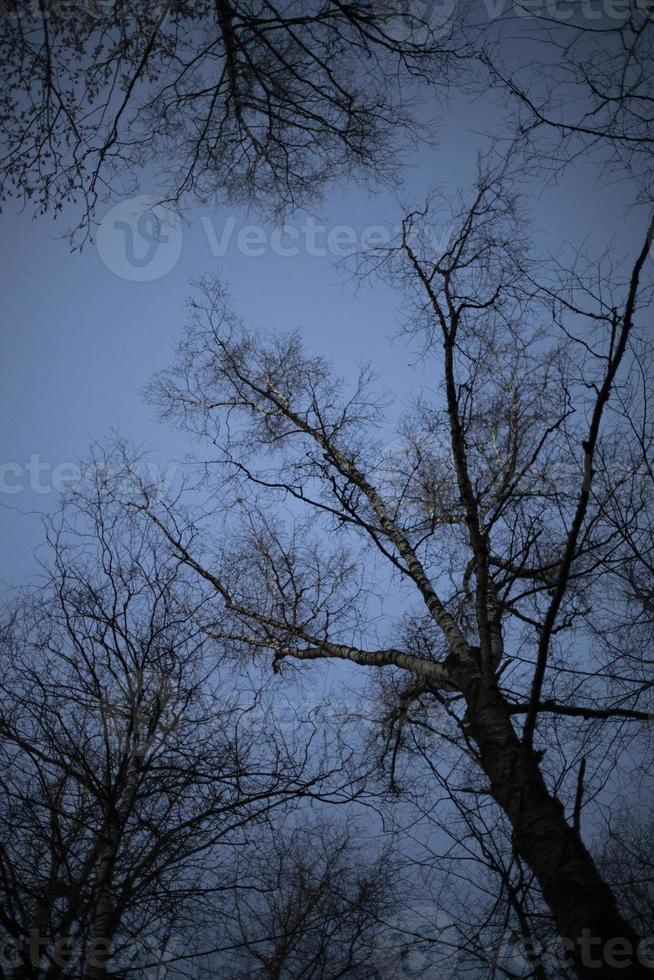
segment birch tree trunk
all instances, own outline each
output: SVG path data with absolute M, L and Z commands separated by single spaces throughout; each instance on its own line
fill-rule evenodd
M 577 831 L 567 820 L 561 803 L 547 788 L 534 753 L 521 742 L 512 725 L 504 698 L 495 686 L 487 684 L 480 676 L 469 674 L 462 682 L 468 710 L 470 731 L 479 748 L 483 768 L 489 780 L 492 796 L 511 821 L 515 850 L 535 874 L 556 922 L 566 953 L 581 979 L 614 980 L 627 977 L 637 980 L 654 977 L 654 973 L 638 956 L 639 937 L 620 913 L 612 891 L 603 879 Z

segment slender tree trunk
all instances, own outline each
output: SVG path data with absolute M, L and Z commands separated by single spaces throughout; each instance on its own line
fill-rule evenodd
M 639 937 L 618 910 L 614 896 L 603 879 L 577 831 L 567 821 L 562 804 L 548 790 L 533 752 L 522 744 L 513 727 L 503 698 L 496 686 L 470 670 L 461 682 L 467 704 L 470 731 L 479 748 L 483 768 L 489 779 L 492 795 L 511 821 L 515 850 L 534 872 L 554 918 L 570 961 L 582 979 L 597 980 L 653 980 L 654 972 L 637 957 Z
M 120 841 L 124 826 L 135 798 L 138 778 L 137 765 L 133 752 L 133 747 L 130 742 L 125 780 L 121 789 L 115 788 L 115 811 L 109 801 L 109 812 L 104 830 L 102 844 L 99 851 L 95 883 L 93 924 L 91 938 L 90 957 L 86 970 L 86 980 L 99 980 L 107 976 L 113 938 L 116 929 L 115 910 L 113 902 L 113 875 Z
M 94 915 L 87 962 L 86 975 L 87 980 L 97 980 L 106 976 L 110 954 L 112 906 L 112 881 L 116 847 L 114 841 L 110 840 L 101 850 L 97 864 L 94 903 Z

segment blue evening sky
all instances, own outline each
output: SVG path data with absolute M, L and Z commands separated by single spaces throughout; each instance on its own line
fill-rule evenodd
M 331 358 L 343 374 L 352 374 L 361 358 L 372 360 L 401 403 L 424 378 L 421 366 L 413 366 L 404 340 L 389 341 L 401 320 L 402 295 L 378 280 L 357 290 L 332 255 L 308 255 L 304 246 L 306 214 L 289 218 L 299 240 L 281 239 L 282 248 L 297 245 L 298 255 L 279 255 L 271 245 L 272 225 L 264 224 L 244 240 L 246 226 L 259 220 L 227 206 L 190 206 L 180 235 L 173 230 L 174 268 L 153 281 L 139 282 L 126 278 L 125 235 L 110 228 L 102 241 L 73 254 L 63 234 L 76 220 L 74 207 L 55 222 L 49 216 L 33 218 L 9 202 L 0 221 L 4 260 L 0 268 L 0 292 L 3 310 L 0 355 L 4 409 L 0 423 L 0 581 L 16 585 L 30 573 L 42 533 L 38 513 L 57 505 L 55 486 L 70 472 L 60 468 L 85 456 L 91 439 L 102 439 L 116 429 L 138 444 L 152 448 L 161 467 L 190 448 L 183 437 L 158 423 L 140 393 L 154 371 L 168 365 L 185 319 L 185 307 L 193 278 L 217 272 L 232 284 L 235 308 L 250 325 L 274 330 L 301 329 L 309 349 Z M 372 194 L 358 187 L 333 188 L 314 218 L 326 228 L 315 236 L 319 247 L 325 246 L 326 234 L 341 225 L 351 226 L 359 236 L 370 225 L 394 225 L 401 213 L 397 199 L 420 204 L 432 184 L 466 187 L 474 177 L 477 147 L 486 145 L 478 132 L 491 126 L 496 107 L 481 101 L 469 106 L 459 97 L 450 107 L 433 106 L 441 118 L 439 146 L 415 149 L 402 191 Z M 535 233 L 556 250 L 563 239 L 578 243 L 597 231 L 600 245 L 614 233 L 622 248 L 634 247 L 642 233 L 639 221 L 631 228 L 623 207 L 627 192 L 619 187 L 598 190 L 590 167 L 576 166 L 558 185 L 548 187 L 531 201 Z M 145 256 L 142 240 L 133 244 L 137 261 Z M 155 193 L 144 177 L 140 193 Z

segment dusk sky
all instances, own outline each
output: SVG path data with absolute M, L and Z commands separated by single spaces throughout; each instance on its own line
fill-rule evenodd
M 654 16 L 647 0 L 236 0 L 228 2 L 21 0 L 0 10 L 0 201 L 0 386 L 0 585 L 4 588 L 0 701 L 0 977 L 161 977 L 309 980 L 490 980 L 500 975 L 620 980 L 621 954 L 633 980 L 654 978 L 652 773 L 654 530 L 651 304 L 654 293 Z
M 474 178 L 477 152 L 502 113 L 490 99 L 471 103 L 459 96 L 444 115 L 434 103 L 423 111 L 441 117 L 437 147 L 409 150 L 403 185 L 394 190 L 333 187 L 322 207 L 286 219 L 293 230 L 275 239 L 275 226 L 237 209 L 220 206 L 188 205 L 182 225 L 174 229 L 168 244 L 153 245 L 134 230 L 134 266 L 126 254 L 126 234 L 116 223 L 129 218 L 132 199 L 99 208 L 100 237 L 73 253 L 64 234 L 80 215 L 72 206 L 57 218 L 20 213 L 10 200 L 1 221 L 4 260 L 0 272 L 3 313 L 1 365 L 5 409 L 1 424 L 0 526 L 4 540 L 0 576 L 14 586 L 33 570 L 33 551 L 43 538 L 38 513 L 56 506 L 57 487 L 72 475 L 92 440 L 103 440 L 114 431 L 154 454 L 153 461 L 165 471 L 171 461 L 189 451 L 188 441 L 158 422 L 140 394 L 154 372 L 168 365 L 185 321 L 185 307 L 194 278 L 217 273 L 231 284 L 235 309 L 250 326 L 277 331 L 300 329 L 309 350 L 329 357 L 346 377 L 353 375 L 361 359 L 374 361 L 385 387 L 393 389 L 398 407 L 425 379 L 420 363 L 412 361 L 405 339 L 392 341 L 402 320 L 403 296 L 380 280 L 357 285 L 339 262 L 338 250 L 368 234 L 380 236 L 396 227 L 405 205 L 421 205 L 432 186 L 466 189 Z M 601 247 L 613 235 L 619 251 L 635 246 L 641 233 L 638 214 L 623 207 L 630 193 L 621 186 L 597 187 L 595 169 L 578 165 L 549 187 L 533 186 L 528 202 L 538 248 L 558 254 L 565 242 Z M 138 194 L 147 195 L 157 191 L 143 176 Z

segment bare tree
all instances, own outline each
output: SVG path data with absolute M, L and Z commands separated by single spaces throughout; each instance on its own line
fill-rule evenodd
M 363 372 L 353 393 L 347 393 L 323 360 L 305 355 L 299 337 L 256 339 L 231 312 L 221 286 L 204 283 L 176 367 L 160 376 L 152 391 L 164 414 L 214 444 L 224 473 L 219 497 L 245 513 L 240 531 L 229 520 L 222 530 L 229 544 L 199 556 L 188 540 L 202 531 L 195 521 L 175 529 L 164 511 L 142 498 L 141 505 L 232 624 L 228 632 L 253 650 L 268 651 L 273 664 L 328 659 L 407 673 L 404 708 L 420 697 L 453 714 L 492 798 L 510 823 L 514 853 L 534 875 L 579 976 L 618 976 L 611 943 L 621 939 L 632 949 L 632 976 L 651 976 L 650 967 L 634 957 L 639 942 L 581 838 L 580 816 L 589 784 L 605 782 L 627 725 L 647 731 L 651 679 L 643 681 L 643 663 L 609 663 L 588 629 L 609 568 L 622 569 L 629 558 L 615 530 L 615 504 L 625 505 L 620 525 L 627 529 L 635 519 L 629 500 L 642 463 L 641 446 L 609 401 L 616 390 L 624 393 L 635 368 L 631 351 L 648 296 L 640 280 L 650 250 L 652 225 L 626 274 L 591 261 L 537 275 L 529 260 L 505 168 L 482 173 L 473 196 L 449 218 L 450 240 L 437 255 L 420 232 L 420 214 L 408 215 L 391 267 L 413 293 L 416 320 L 433 366 L 430 384 L 404 425 L 402 447 L 390 462 L 379 440 L 384 431 L 383 399 L 374 397 L 369 373 Z M 375 607 L 373 595 L 391 580 L 407 602 L 408 619 Z M 543 762 L 543 754 L 565 724 L 573 733 L 559 743 L 558 756 Z M 583 943 L 586 936 L 606 953 L 598 971 Z M 226 639 L 224 627 L 208 618 L 206 629 Z M 589 755 L 580 773 L 579 738 Z M 631 399 L 631 418 L 643 407 Z
M 455 75 L 462 86 L 474 85 L 481 64 L 483 85 L 497 86 L 519 110 L 511 125 L 533 149 L 542 170 L 547 136 L 554 138 L 550 159 L 557 168 L 581 154 L 596 151 L 633 182 L 641 200 L 651 201 L 652 113 L 652 9 L 645 0 L 611 4 L 605 17 L 584 0 L 569 3 L 419 4 L 348 2 L 296 2 L 276 5 L 268 0 L 190 3 L 172 0 L 156 4 L 135 0 L 113 3 L 48 0 L 5 0 L 0 32 L 2 58 L 0 112 L 4 137 L 1 192 L 57 213 L 73 200 L 81 202 L 80 243 L 91 232 L 96 203 L 135 190 L 140 172 L 154 177 L 161 201 L 175 206 L 189 197 L 243 202 L 276 213 L 307 203 L 334 179 L 355 175 L 385 180 L 397 174 L 398 152 L 415 123 L 416 95 L 434 82 L 446 85 Z
M 558 931 L 567 959 L 557 974 L 612 978 L 653 974 L 637 932 L 646 921 L 610 889 L 625 883 L 598 865 L 603 854 L 588 843 L 629 753 L 638 755 L 651 721 L 652 444 L 650 343 L 642 327 L 652 299 L 644 285 L 654 229 L 650 213 L 628 266 L 608 254 L 538 265 L 531 259 L 513 188 L 516 172 L 505 166 L 482 172 L 473 193 L 448 211 L 449 241 L 435 249 L 423 228 L 431 209 L 407 215 L 397 247 L 373 257 L 409 294 L 410 332 L 421 337 L 429 381 L 395 431 L 367 368 L 350 392 L 325 362 L 306 353 L 299 338 L 257 338 L 235 318 L 219 283 L 203 283 L 177 365 L 152 387 L 163 413 L 215 447 L 202 519 L 161 498 L 148 486 L 105 488 L 114 513 L 151 524 L 148 538 L 176 571 L 160 590 L 189 631 L 186 642 L 209 647 L 265 683 L 267 666 L 284 678 L 309 661 L 338 661 L 337 681 L 365 699 L 354 668 L 373 667 L 386 721 L 381 755 L 397 792 L 414 762 L 429 779 L 425 817 L 440 800 L 439 831 L 452 834 L 454 851 L 426 864 L 440 876 L 451 860 L 483 868 L 491 895 L 473 887 L 471 907 L 500 942 L 509 923 L 526 943 Z M 398 81 L 443 78 L 450 56 L 476 59 L 519 109 L 512 150 L 540 173 L 597 151 L 632 180 L 637 200 L 651 206 L 652 17 L 649 6 L 633 2 L 620 23 L 595 26 L 542 12 L 527 23 L 548 40 L 548 57 L 514 64 L 510 18 L 500 18 L 466 47 L 413 13 L 400 31 L 393 11 L 333 2 L 283 8 L 240 1 L 227 4 L 87 7 L 71 19 L 69 7 L 15 4 L 2 24 L 6 185 L 44 209 L 82 195 L 86 230 L 96 204 L 157 156 L 169 162 L 162 199 L 177 205 L 188 192 L 204 198 L 217 194 L 277 210 L 303 203 L 330 178 L 356 172 L 388 177 L 395 162 L 392 132 L 411 123 Z M 7 763 L 16 771 L 25 752 L 36 774 L 18 796 L 27 825 L 37 812 L 62 815 L 70 778 L 68 757 L 38 755 L 44 745 L 67 746 L 68 728 L 86 717 L 75 686 L 61 671 L 57 628 L 70 640 L 69 616 L 47 614 L 23 638 L 6 640 L 27 688 L 6 684 Z M 109 902 L 101 881 L 116 872 L 116 840 L 144 753 L 129 748 L 102 805 L 111 818 L 90 834 L 100 873 L 88 889 L 85 935 L 119 939 L 131 920 Z M 137 745 L 149 745 L 153 725 L 168 746 L 170 678 L 164 653 L 128 699 L 101 701 L 91 732 L 138 730 Z M 306 793 L 306 771 L 267 732 L 263 820 L 275 801 Z M 7 857 L 8 929 L 26 930 L 67 904 L 41 880 L 28 901 Z M 296 906 L 284 902 L 289 879 L 279 873 L 269 914 L 288 913 L 285 950 L 294 946 Z M 95 592 L 68 592 L 69 572 L 62 604 L 96 624 Z M 73 772 L 78 809 L 89 803 L 79 746 Z M 215 801 L 208 760 L 189 784 Z M 456 939 L 457 952 L 484 963 L 484 944 Z M 44 653 L 56 683 L 54 693 L 39 679 Z M 279 950 L 274 944 L 262 970 L 278 970 Z M 535 976 L 547 976 L 548 965 L 538 956 L 529 966 Z M 240 777 L 235 808 L 251 804 Z M 328 867 L 314 895 L 330 894 Z M 349 769 L 339 792 L 354 792 Z M 52 785 L 52 757 L 64 776 Z M 114 607 L 99 617 L 114 629 Z M 79 745 L 93 740 L 82 725 Z
M 13 947 L 12 969 L 3 957 L 2 975 L 15 977 L 106 976 L 147 976 L 150 963 L 185 954 L 188 961 L 204 942 L 196 927 L 204 914 L 220 922 L 221 900 L 234 889 L 235 860 L 229 855 L 255 836 L 265 836 L 278 811 L 286 817 L 305 799 L 346 800 L 356 795 L 361 784 L 354 783 L 338 749 L 310 724 L 273 726 L 264 682 L 255 673 L 233 677 L 215 643 L 208 640 L 197 621 L 200 610 L 189 591 L 184 566 L 133 511 L 118 510 L 106 492 L 107 470 L 98 468 L 88 485 L 70 501 L 49 534 L 53 553 L 48 581 L 25 597 L 3 630 L 3 670 L 0 682 L 1 779 L 0 926 L 6 953 Z
M 370 691 L 370 698 L 382 708 L 384 725 L 373 728 L 368 751 L 379 755 L 381 776 L 386 778 L 399 808 L 398 834 L 405 853 L 411 881 L 422 890 L 418 914 L 411 914 L 411 901 L 403 918 L 405 937 L 399 929 L 393 954 L 395 960 L 415 958 L 417 945 L 426 968 L 414 970 L 418 975 L 452 977 L 469 975 L 477 978 L 520 977 L 548 978 L 573 976 L 566 968 L 558 948 L 556 926 L 530 871 L 514 850 L 510 823 L 491 797 L 471 740 L 462 736 L 456 712 L 450 710 L 451 704 L 443 703 L 444 711 L 434 712 L 432 696 L 420 681 L 407 683 L 401 675 L 384 673 Z M 410 828 L 410 840 L 402 842 L 402 828 Z
M 335 825 L 304 822 L 299 825 L 252 843 L 243 855 L 232 915 L 233 921 L 226 929 L 236 951 L 220 974 L 236 977 L 332 980 L 343 977 L 373 977 L 374 945 L 380 926 L 393 906 L 393 860 L 390 852 L 371 856 L 355 846 L 350 832 Z
M 444 77 L 445 47 L 439 36 L 453 27 L 453 10 L 446 9 L 433 20 L 362 2 L 295 2 L 278 5 L 267 0 L 182 2 L 68 3 L 46 1 L 6 3 L 0 27 L 2 62 L 3 194 L 13 191 L 42 210 L 82 199 L 82 227 L 87 233 L 96 202 L 129 189 L 135 172 L 153 164 L 163 181 L 161 199 L 174 204 L 190 194 L 204 200 L 215 197 L 280 210 L 308 202 L 327 182 L 352 173 L 388 178 L 395 169 L 401 138 L 412 121 L 408 107 L 413 79 Z
M 643 935 L 652 935 L 654 931 L 654 857 L 652 853 L 652 836 L 651 815 L 621 810 L 609 817 L 600 844 L 603 862 L 607 869 L 607 876 L 622 899 L 625 913 L 631 916 L 638 925 Z
M 541 173 L 546 159 L 554 171 L 560 171 L 572 161 L 589 156 L 602 163 L 604 180 L 626 182 L 638 201 L 651 204 L 654 143 L 653 87 L 654 69 L 654 11 L 649 0 L 627 0 L 620 4 L 558 3 L 517 2 L 498 5 L 498 17 L 487 18 L 471 7 L 470 30 L 474 33 L 476 54 L 488 70 L 487 80 L 507 96 L 509 104 L 518 111 L 512 122 L 526 144 L 525 148 Z

